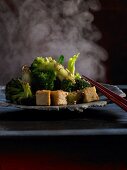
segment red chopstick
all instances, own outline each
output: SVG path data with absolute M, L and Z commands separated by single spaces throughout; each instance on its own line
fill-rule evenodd
M 119 106 L 126 111 L 127 111 L 127 100 L 124 98 L 118 95 L 112 91 L 105 87 L 101 84 L 83 75 L 82 76 L 83 78 L 88 81 L 93 85 L 102 93 L 109 99 L 111 100 Z

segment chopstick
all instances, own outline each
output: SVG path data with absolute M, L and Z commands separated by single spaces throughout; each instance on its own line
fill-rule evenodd
M 101 84 L 95 81 L 94 80 L 87 77 L 83 75 L 82 74 L 82 78 L 83 78 L 88 81 L 93 85 L 103 94 L 109 99 L 115 103 L 119 106 L 124 110 L 127 111 L 127 100 L 124 98 L 118 95 L 112 91 L 105 87 Z

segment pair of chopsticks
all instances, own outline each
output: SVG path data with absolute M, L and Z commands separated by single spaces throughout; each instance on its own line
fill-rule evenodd
M 93 85 L 104 95 L 109 99 L 115 103 L 119 106 L 124 110 L 127 111 L 127 100 L 124 98 L 118 95 L 112 91 L 105 87 L 101 84 L 83 75 L 82 74 L 82 78 L 83 78 L 88 81 Z

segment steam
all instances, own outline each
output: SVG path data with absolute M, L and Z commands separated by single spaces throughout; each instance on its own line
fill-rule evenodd
M 97 80 L 105 81 L 105 68 L 103 62 L 107 59 L 107 55 L 104 49 L 97 45 L 97 41 L 101 38 L 101 33 L 97 29 L 92 23 L 94 19 L 93 15 L 90 11 L 95 11 L 100 9 L 100 3 L 96 0 L 55 0 L 51 1 L 43 0 L 23 0 L 21 1 L 13 0 L 9 3 L 7 3 L 11 1 L 5 0 L 1 0 L 0 3 L 0 84 L 4 84 L 13 77 L 19 76 L 21 66 L 25 64 L 30 65 L 35 57 L 40 56 L 51 56 L 57 59 L 62 53 L 65 57 L 65 63 L 72 56 L 75 54 L 80 53 L 80 55 L 76 64 L 76 69 L 80 74 L 84 74 Z

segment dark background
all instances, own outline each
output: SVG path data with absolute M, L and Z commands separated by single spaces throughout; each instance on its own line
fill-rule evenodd
M 107 81 L 108 83 L 117 84 L 127 84 L 127 36 L 127 1 L 125 0 L 100 0 L 101 6 L 101 10 L 94 13 L 95 20 L 94 21 L 95 25 L 98 27 L 102 34 L 102 37 L 99 43 L 102 46 L 107 50 L 109 57 L 105 64 L 106 64 L 107 70 Z
M 127 80 L 126 76 L 127 72 L 126 66 L 127 68 L 127 0 L 99 0 L 99 1 L 101 5 L 101 9 L 98 11 L 93 12 L 94 14 L 94 24 L 100 31 L 102 35 L 102 37 L 98 42 L 98 44 L 104 48 L 107 51 L 108 55 L 108 59 L 103 63 L 106 67 L 106 83 L 115 84 L 127 84 Z M 16 8 L 17 7 L 13 6 L 12 0 L 5 0 L 5 1 L 14 13 L 17 14 Z M 2 74 L 1 76 L 0 74 L 1 78 L 2 80 Z M 2 63 L 1 66 L 2 68 Z

